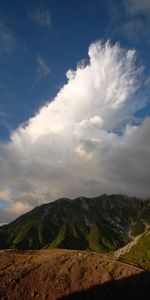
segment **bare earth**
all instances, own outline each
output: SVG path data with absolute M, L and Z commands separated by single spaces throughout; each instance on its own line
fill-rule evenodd
M 74 251 L 57 249 L 55 250 L 35 250 L 27 251 L 5 250 L 0 250 L 0 300 L 23 300 L 38 299 L 51 300 L 62 299 L 62 297 L 72 294 L 75 292 L 84 291 L 92 287 L 101 285 L 103 287 L 106 283 L 123 280 L 132 276 L 138 276 L 138 274 L 144 274 L 143 270 L 139 268 L 119 262 L 109 256 L 83 251 Z M 100 297 L 96 298 L 91 298 L 93 299 L 105 299 Z M 81 299 L 81 297 L 71 298 L 74 299 Z M 90 299 L 86 296 L 82 299 Z

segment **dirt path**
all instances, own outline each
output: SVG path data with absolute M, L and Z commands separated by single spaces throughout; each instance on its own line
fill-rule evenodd
M 132 239 L 131 242 L 130 242 L 126 245 L 123 247 L 119 249 L 114 252 L 114 258 L 117 258 L 115 259 L 119 258 L 119 257 L 127 252 L 129 252 L 132 247 L 137 244 L 137 243 L 140 239 L 142 236 L 147 235 L 150 228 L 150 225 L 146 223 L 142 220 L 146 227 L 145 231 L 141 234 L 135 237 L 132 236 L 130 230 L 128 236 Z

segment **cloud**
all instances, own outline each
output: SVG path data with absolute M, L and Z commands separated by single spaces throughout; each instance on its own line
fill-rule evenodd
M 0 190 L 0 201 L 2 198 L 4 202 L 5 200 L 6 202 L 9 200 L 6 200 L 10 198 L 9 190 L 5 189 L 6 190 L 1 189 L 3 190 Z
M 36 76 L 36 77 L 33 83 L 32 88 L 33 90 L 36 87 L 37 83 L 52 72 L 50 68 L 43 58 L 40 56 L 38 56 L 36 60 L 37 65 Z
M 38 8 L 35 9 L 35 10 L 30 13 L 30 17 L 39 27 L 46 28 L 49 30 L 51 29 L 52 24 L 50 12 L 48 9 L 45 9 L 42 7 Z
M 13 51 L 16 45 L 16 41 L 13 33 L 10 29 L 5 23 L 6 22 L 0 21 L 0 56 L 3 58 L 11 54 Z
M 108 35 L 109 37 L 111 32 L 111 36 L 115 36 L 115 37 L 122 36 L 126 37 L 133 45 L 138 44 L 150 44 L 150 1 L 148 0 L 140 1 L 142 0 L 127 0 L 119 1 L 111 0 L 107 0 L 106 3 L 107 12 L 108 12 L 110 21 L 106 31 L 107 37 Z
M 147 36 L 147 31 L 144 31 L 145 27 L 143 21 L 140 19 L 133 19 L 129 21 L 124 24 L 123 23 L 122 30 L 123 32 L 126 37 L 133 42 L 138 42 L 139 40 L 139 35 L 141 36 L 146 34 Z
M 125 3 L 127 9 L 130 14 L 135 15 L 139 14 L 144 15 L 150 17 L 150 1 L 148 0 L 126 0 Z
M 49 67 L 41 56 L 38 56 L 37 59 L 37 64 L 38 68 L 37 73 L 38 79 L 39 79 L 51 73 L 51 69 Z
M 124 23 L 122 27 L 123 32 L 128 39 L 134 42 L 141 42 L 141 40 L 149 44 L 150 42 L 150 37 L 149 39 L 150 31 L 150 1 L 148 0 L 142 0 L 144 1 L 138 0 L 125 0 L 124 3 L 128 17 L 128 21 Z
M 88 64 L 82 63 L 78 64 L 76 70 L 67 70 L 67 83 L 61 88 L 56 97 L 40 109 L 35 116 L 30 119 L 25 127 L 21 126 L 10 135 L 10 143 L 0 144 L 0 191 L 9 191 L 11 206 L 4 214 L 8 220 L 32 207 L 41 203 L 54 200 L 59 197 L 94 196 L 103 193 L 121 193 L 140 196 L 150 196 L 150 190 L 149 182 L 150 174 L 149 162 L 150 158 L 150 121 L 148 117 L 134 125 L 134 113 L 148 104 L 149 98 L 149 85 L 145 85 L 146 80 L 143 73 L 143 66 L 137 66 L 135 50 L 126 50 L 122 48 L 118 44 L 112 45 L 108 42 L 104 44 L 97 42 L 90 45 L 88 53 L 89 59 Z M 18 210 L 18 206 L 22 204 L 22 210 Z M 5 222 L 4 217 L 0 222 Z
M 25 214 L 23 213 L 30 211 L 32 207 L 28 205 L 25 205 L 25 204 L 21 202 L 17 203 L 19 202 L 15 203 L 14 204 L 12 207 L 9 207 L 4 210 L 0 210 L 0 221 L 1 219 L 0 226 L 2 226 L 4 224 L 9 222 L 11 218 L 12 221 L 13 220 L 17 218 L 19 216 L 17 215 Z
M 2 126 L 6 129 L 10 131 L 11 131 L 11 125 L 10 127 L 11 121 L 13 117 L 10 113 L 7 113 L 3 111 L 0 111 L 0 126 Z

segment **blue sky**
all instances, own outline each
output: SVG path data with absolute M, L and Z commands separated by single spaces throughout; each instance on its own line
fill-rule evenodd
M 149 31 L 148 27 L 150 23 L 145 11 L 134 14 L 129 13 L 126 6 L 131 6 L 130 1 L 105 1 L 101 0 L 73 1 L 66 0 L 60 1 L 10 1 L 6 0 L 1 2 L 0 15 L 1 32 L 0 45 L 0 116 L 1 120 L 0 125 L 0 140 L 7 139 L 10 131 L 17 127 L 21 123 L 26 122 L 37 110 L 44 103 L 56 95 L 56 93 L 65 81 L 65 74 L 68 68 L 74 68 L 77 62 L 86 57 L 87 50 L 90 43 L 98 39 L 115 41 L 120 42 L 123 47 L 136 48 L 139 52 L 139 57 L 146 66 L 146 72 L 149 72 L 150 63 L 149 52 Z M 137 21 L 142 23 L 141 28 L 138 35 L 134 27 Z M 144 110 L 144 114 L 150 113 L 149 108 Z M 39 57 L 44 65 L 40 64 Z M 147 37 L 144 33 L 148 30 Z M 44 66 L 47 68 L 45 71 Z
M 1 68 L 1 75 L 0 79 L 1 85 L 0 95 L 1 99 L 1 104 L 0 111 L 4 113 L 1 124 L 1 138 L 5 138 L 9 133 L 9 129 L 15 128 L 19 124 L 25 121 L 46 101 L 54 96 L 60 87 L 65 81 L 65 73 L 67 69 L 76 65 L 76 62 L 84 57 L 89 45 L 93 40 L 104 37 L 108 19 L 108 15 L 104 5 L 102 10 L 97 4 L 92 1 L 84 1 L 83 4 L 78 1 L 4 1 L 1 5 L 1 18 L 4 29 L 4 34 L 9 35 L 9 39 L 3 39 L 1 42 L 2 51 L 0 64 Z M 38 65 L 38 58 L 39 56 L 50 71 L 46 73 L 43 68 Z M 49 19 L 48 23 L 44 20 L 46 13 Z M 37 13 L 37 18 L 33 18 Z M 43 23 L 40 22 L 43 17 Z
M 8 208 L 8 200 L 14 208 L 7 219 L 11 219 L 11 213 L 15 216 L 25 210 L 23 206 L 32 207 L 39 203 L 37 185 L 43 184 L 43 176 L 40 182 L 36 177 L 31 190 L 31 204 L 26 200 L 13 200 L 22 197 L 28 198 L 25 190 L 29 190 L 29 183 L 17 178 L 14 184 L 7 174 L 17 174 L 21 177 L 24 172 L 19 170 L 23 161 L 26 169 L 30 159 L 19 153 L 19 147 L 12 156 L 8 153 L 4 158 L 5 147 L 14 149 L 16 145 L 16 136 L 21 135 L 17 128 L 21 126 L 22 130 L 30 123 L 29 119 L 38 114 L 40 107 L 46 107 L 63 87 L 70 79 L 66 79 L 66 72 L 70 69 L 74 71 L 84 58 L 84 64 L 88 63 L 88 51 L 90 44 L 100 40 L 104 43 L 109 39 L 113 46 L 117 42 L 124 51 L 136 49 L 138 65 L 145 66 L 139 88 L 137 104 L 133 101 L 132 110 L 127 104 L 124 109 L 124 127 L 118 122 L 122 115 L 122 109 L 115 125 L 107 124 L 105 129 L 109 132 L 122 132 L 129 125 L 141 124 L 150 114 L 150 102 L 148 98 L 148 94 L 150 83 L 150 59 L 149 55 L 150 41 L 150 4 L 148 0 L 141 1 L 129 0 L 89 0 L 83 1 L 75 0 L 49 0 L 25 1 L 18 0 L 10 1 L 1 1 L 0 12 L 0 140 L 2 146 L 0 150 L 4 170 L 7 171 L 5 182 L 7 182 L 5 192 L 1 194 L 0 209 Z M 51 196 L 48 190 L 43 199 L 50 200 L 60 195 L 76 196 L 74 191 L 75 187 L 68 194 L 62 189 L 58 190 L 58 181 L 56 190 Z M 92 124 L 101 123 L 100 119 L 88 112 L 82 121 L 89 119 Z M 107 192 L 109 184 L 106 184 L 107 178 L 100 189 L 95 188 L 94 193 Z M 88 180 L 95 186 L 101 186 L 102 180 L 97 184 L 94 175 Z M 114 190 L 110 188 L 110 192 L 127 192 L 121 185 Z M 35 167 L 25 172 L 26 176 L 32 173 L 33 179 L 37 171 Z M 80 144 L 76 149 L 82 156 L 86 152 Z M 143 192 L 145 182 L 137 194 L 142 195 L 149 195 L 149 190 L 145 193 Z M 44 137 L 47 133 L 46 128 L 42 131 L 42 126 L 38 125 Z M 136 190 L 134 181 L 131 190 L 130 194 L 134 194 Z M 37 157 L 43 160 L 41 149 Z M 53 180 L 58 170 L 53 170 L 52 176 Z M 85 188 L 78 189 L 85 195 Z M 126 180 L 127 175 L 123 174 L 122 180 Z M 112 167 L 112 172 L 116 169 L 116 165 Z M 133 120 L 127 124 L 127 119 Z M 55 150 L 59 149 L 58 142 Z M 15 160 L 19 163 L 14 166 Z M 120 176 L 118 170 L 116 177 Z M 0 187 L 4 184 L 2 179 Z M 16 209 L 18 201 L 20 206 Z M 65 137 L 69 133 L 63 133 Z M 119 164 L 123 165 L 122 159 Z M 13 140 L 12 145 L 9 139 Z M 61 149 L 61 156 L 64 150 Z M 143 130 L 147 130 L 146 125 Z M 32 148 L 29 141 L 30 150 Z M 43 144 L 43 148 L 48 147 Z M 72 181 L 74 183 L 74 173 Z M 29 157 L 33 154 L 29 153 Z

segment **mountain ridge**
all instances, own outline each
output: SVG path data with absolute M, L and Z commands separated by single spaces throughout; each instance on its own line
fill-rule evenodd
M 104 194 L 95 198 L 79 197 L 72 200 L 65 198 L 60 198 L 53 202 L 43 204 L 33 209 L 29 212 L 19 217 L 7 225 L 0 227 L 0 248 L 34 249 L 49 248 L 59 248 L 74 249 L 91 250 L 97 252 L 111 252 L 126 244 L 130 239 L 128 232 L 134 223 L 141 221 L 143 219 L 148 223 L 150 223 L 150 199 L 142 199 L 135 197 L 130 197 L 118 194 L 110 195 Z

